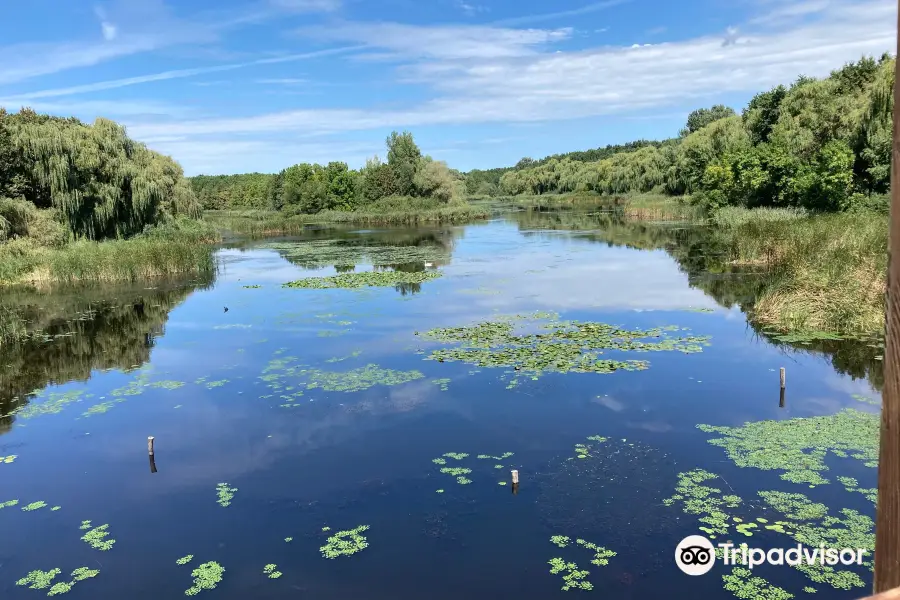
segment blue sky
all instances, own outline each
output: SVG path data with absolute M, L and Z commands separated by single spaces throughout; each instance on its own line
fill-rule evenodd
M 68 0 L 32 0 L 4 13 L 0 26 L 0 104 L 14 111 L 21 106 L 91 120 L 101 115 L 124 123 L 132 136 L 180 161 L 188 175 L 203 173 L 273 172 L 295 163 L 343 160 L 356 168 L 374 154 L 384 155 L 384 137 L 393 129 L 412 131 L 424 151 L 460 170 L 512 165 L 524 155 L 533 157 L 643 138 L 675 136 L 691 109 L 721 102 L 740 110 L 753 94 L 801 75 L 821 76 L 851 59 L 896 49 L 896 3 L 892 0 L 622 0 L 558 0 L 234 0 L 118 0 L 94 3 Z

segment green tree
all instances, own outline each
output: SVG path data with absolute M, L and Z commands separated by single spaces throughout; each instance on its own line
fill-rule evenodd
M 418 163 L 422 155 L 411 134 L 407 131 L 400 133 L 394 131 L 386 138 L 387 156 L 387 162 L 393 173 L 397 193 L 401 195 L 412 195 L 415 190 L 414 179 Z
M 736 115 L 735 111 L 731 108 L 720 104 L 721 105 L 715 105 L 710 108 L 703 108 L 695 110 L 689 114 L 686 125 L 681 134 L 683 137 L 695 132 L 718 120 L 727 118 Z

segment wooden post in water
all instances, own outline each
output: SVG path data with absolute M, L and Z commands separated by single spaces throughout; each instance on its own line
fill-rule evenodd
M 785 404 L 785 389 L 783 386 L 780 390 L 779 403 L 779 408 L 784 408 Z
M 516 486 L 519 482 L 518 470 L 512 470 L 511 473 L 512 484 Z
M 150 468 L 151 473 L 157 473 L 157 468 L 155 462 L 154 446 L 154 442 L 155 438 L 152 436 L 148 436 L 148 449 Z
M 893 134 L 891 172 L 891 199 L 889 237 L 889 257 L 887 279 L 883 401 L 881 415 L 880 450 L 878 473 L 878 491 L 875 538 L 875 557 L 874 590 L 876 594 L 900 587 L 900 100 L 900 88 L 898 78 L 900 62 L 896 62 L 893 95 Z M 898 9 L 897 28 L 900 33 L 900 11 Z M 900 50 L 900 36 L 898 36 L 898 50 Z M 900 0 L 896 7 L 900 9 Z
M 786 386 L 786 381 L 785 368 L 781 366 L 780 371 L 780 390 L 784 390 Z

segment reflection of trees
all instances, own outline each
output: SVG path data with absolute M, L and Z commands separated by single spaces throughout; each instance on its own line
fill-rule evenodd
M 341 273 L 354 272 L 355 270 L 355 265 L 351 264 L 347 265 L 339 265 L 335 264 L 334 268 L 337 273 Z
M 206 287 L 206 283 L 188 286 L 170 287 L 166 289 L 146 290 L 139 287 L 111 287 L 62 290 L 50 294 L 5 291 L 0 300 L 0 415 L 7 415 L 14 409 L 27 403 L 34 393 L 49 385 L 88 380 L 95 369 L 112 369 L 133 370 L 148 361 L 156 338 L 163 335 L 169 312 L 199 285 Z M 0 417 L 0 434 L 11 427 L 14 417 Z
M 811 342 L 806 344 L 778 342 L 753 323 L 752 312 L 755 300 L 767 284 L 769 275 L 765 270 L 741 268 L 729 264 L 732 244 L 729 238 L 716 229 L 702 226 L 666 225 L 629 220 L 614 212 L 541 211 L 521 211 L 511 215 L 525 235 L 540 235 L 549 230 L 573 231 L 579 238 L 606 244 L 648 250 L 663 249 L 674 258 L 681 271 L 687 274 L 690 285 L 703 291 L 721 305 L 729 308 L 736 306 L 749 317 L 749 323 L 759 335 L 768 341 L 791 351 L 823 355 L 828 357 L 835 370 L 855 378 L 866 379 L 878 390 L 883 384 L 882 364 L 874 358 L 882 351 L 869 343 L 849 340 Z

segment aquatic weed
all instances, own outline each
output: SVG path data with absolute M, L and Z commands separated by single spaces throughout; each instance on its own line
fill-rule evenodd
M 344 531 L 339 531 L 328 538 L 325 545 L 319 548 L 323 557 L 333 559 L 342 556 L 349 556 L 365 549 L 368 545 L 367 538 L 360 533 L 369 529 L 369 525 L 361 525 L 353 529 Z
M 570 540 L 569 536 L 555 535 L 556 536 L 551 536 L 550 541 L 556 545 L 562 548 L 566 547 L 569 544 Z
M 270 579 L 276 579 L 282 576 L 282 573 L 276 570 L 278 566 L 275 564 L 266 564 L 263 569 L 263 574 L 267 574 Z
M 575 543 L 595 553 L 591 561 L 591 563 L 597 566 L 604 566 L 609 564 L 609 558 L 616 556 L 616 552 L 579 538 Z
M 105 539 L 110 535 L 108 531 L 109 525 L 105 524 L 91 529 L 80 538 L 87 543 L 94 549 L 102 551 L 106 551 L 110 550 L 117 540 L 111 539 Z M 86 521 L 82 523 L 81 529 L 91 528 L 90 521 Z
M 180 558 L 176 560 L 176 564 L 179 565 L 183 565 L 187 564 L 193 559 L 194 555 L 187 555 L 185 556 Z
M 46 502 L 42 501 L 36 501 L 22 507 L 21 510 L 28 512 L 37 510 L 44 507 L 48 506 Z
M 550 574 L 558 574 L 563 573 L 563 583 L 562 590 L 567 591 L 573 588 L 584 590 L 592 590 L 593 586 L 590 582 L 585 580 L 589 573 L 587 570 L 579 570 L 574 562 L 566 562 L 561 558 L 553 558 L 547 563 L 551 565 Z
M 698 426 L 703 432 L 720 434 L 725 437 L 708 440 L 711 444 L 723 447 L 728 455 L 738 466 L 783 471 L 781 478 L 787 481 L 807 484 L 811 487 L 829 482 L 820 473 L 828 469 L 824 462 L 825 457 L 829 451 L 838 456 L 851 456 L 862 461 L 868 467 L 877 467 L 880 420 L 878 416 L 848 408 L 830 416 L 797 418 L 779 421 L 770 420 L 746 423 L 741 427 Z
M 217 484 L 216 489 L 218 498 L 217 503 L 224 508 L 230 505 L 235 493 L 239 489 L 229 487 L 228 483 L 221 482 Z
M 343 273 L 338 275 L 323 277 L 309 277 L 281 284 L 285 288 L 299 288 L 322 289 L 375 287 L 390 287 L 402 284 L 419 284 L 440 277 L 441 273 L 437 271 L 407 272 L 400 271 L 373 271 L 369 272 Z
M 0 464 L 9 464 L 14 462 L 17 457 L 18 459 L 18 455 L 11 455 L 7 456 L 0 456 Z
M 790 600 L 794 595 L 781 588 L 770 583 L 761 577 L 754 576 L 750 570 L 742 567 L 735 567 L 730 574 L 723 575 L 724 588 L 743 600 Z
M 212 561 L 200 565 L 191 572 L 194 579 L 192 587 L 185 591 L 185 595 L 192 596 L 197 594 L 203 590 L 208 590 L 215 589 L 218 583 L 222 581 L 225 570 L 219 563 Z

